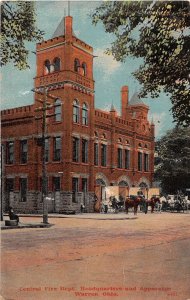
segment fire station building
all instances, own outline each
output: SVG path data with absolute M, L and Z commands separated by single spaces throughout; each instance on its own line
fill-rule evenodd
M 95 195 L 100 200 L 106 197 L 105 188 L 111 186 L 118 186 L 120 195 L 128 195 L 129 187 L 137 187 L 148 188 L 152 186 L 154 163 L 154 124 L 150 124 L 147 118 L 149 108 L 139 98 L 137 93 L 128 101 L 128 86 L 121 87 L 121 113 L 117 112 L 111 104 L 109 112 L 94 107 L 93 48 L 76 37 L 72 28 L 72 16 L 67 16 L 60 23 L 51 39 L 37 44 L 36 49 L 36 75 L 34 82 L 35 99 L 34 104 L 1 111 L 2 129 L 2 141 L 4 152 L 3 177 L 5 195 L 4 206 L 5 211 L 10 204 L 18 212 L 42 212 L 42 148 L 40 142 L 42 134 L 42 104 L 46 96 L 50 110 L 46 111 L 45 154 L 48 195 L 53 198 L 49 203 L 49 212 L 58 212 L 68 209 L 78 211 L 82 202 L 85 206 L 88 213 L 93 211 L 94 199 Z

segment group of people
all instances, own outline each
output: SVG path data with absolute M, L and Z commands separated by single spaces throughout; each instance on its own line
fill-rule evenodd
M 161 210 L 165 211 L 169 209 L 170 210 L 179 210 L 190 209 L 190 199 L 189 201 L 187 194 L 186 196 L 178 195 L 169 195 L 167 196 L 161 195 L 160 200 L 160 212 Z

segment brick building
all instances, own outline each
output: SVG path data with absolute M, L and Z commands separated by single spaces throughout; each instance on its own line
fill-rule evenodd
M 47 177 L 47 184 L 48 194 L 55 200 L 49 201 L 49 211 L 58 212 L 64 209 L 72 209 L 79 210 L 81 202 L 85 203 L 87 211 L 93 211 L 94 193 L 100 199 L 105 198 L 105 187 L 112 186 L 119 186 L 119 193 L 125 197 L 130 187 L 140 186 L 144 188 L 151 187 L 153 176 L 154 152 L 154 124 L 150 124 L 147 118 L 149 108 L 140 100 L 136 94 L 128 101 L 128 86 L 121 87 L 121 111 L 119 115 L 112 105 L 109 112 L 96 109 L 94 105 L 93 54 L 93 48 L 75 36 L 72 29 L 72 16 L 67 16 L 62 20 L 51 39 L 38 43 L 36 49 L 37 69 L 34 81 L 35 100 L 32 105 L 3 110 L 1 114 L 2 122 L 2 141 L 4 152 L 4 168 L 5 210 L 10 203 L 18 212 L 42 212 L 42 158 L 40 140 L 42 129 L 41 110 L 35 111 L 41 106 L 44 96 L 43 91 L 46 87 L 48 104 L 56 104 L 46 113 L 53 116 L 47 118 L 47 123 L 45 143 L 45 153 Z M 55 98 L 49 97 L 50 92 Z

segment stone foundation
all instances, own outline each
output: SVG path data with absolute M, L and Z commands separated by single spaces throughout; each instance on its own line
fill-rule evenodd
M 94 193 L 88 193 L 84 194 L 80 192 L 75 195 L 75 199 L 74 200 L 72 192 L 67 192 L 61 191 L 59 192 L 52 192 L 48 193 L 47 198 L 48 196 L 47 205 L 49 213 L 59 213 L 66 210 L 75 211 L 76 213 L 80 213 L 81 207 L 81 203 L 85 204 L 84 205 L 84 212 L 89 213 L 94 212 Z M 43 209 L 42 194 L 43 193 L 39 192 L 32 191 L 27 193 L 27 202 L 20 202 L 20 192 L 12 192 L 8 200 L 5 199 L 4 208 L 3 212 L 7 212 L 8 206 L 12 206 L 15 213 L 34 214 L 43 214 Z

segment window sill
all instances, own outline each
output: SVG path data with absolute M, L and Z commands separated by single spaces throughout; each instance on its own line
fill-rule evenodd
M 53 125 L 62 124 L 63 121 L 53 121 L 51 124 Z

